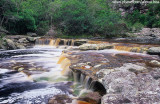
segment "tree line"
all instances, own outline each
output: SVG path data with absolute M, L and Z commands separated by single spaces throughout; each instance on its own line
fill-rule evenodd
M 125 18 L 121 16 L 120 12 L 117 11 L 112 9 L 107 0 L 0 0 L 0 26 L 3 27 L 11 33 L 14 34 L 25 34 L 28 32 L 35 32 L 40 35 L 44 35 L 49 29 L 50 28 L 54 26 L 57 32 L 60 34 L 68 35 L 69 36 L 90 35 L 106 37 L 125 36 L 125 33 L 133 28 L 140 28 L 140 26 L 147 27 L 159 27 L 160 25 L 160 21 L 159 17 L 160 15 L 159 11 L 160 9 L 160 5 L 158 4 L 155 6 L 150 5 L 148 6 L 149 10 L 146 14 L 141 14 L 139 10 L 135 10 L 132 14 L 128 14 Z

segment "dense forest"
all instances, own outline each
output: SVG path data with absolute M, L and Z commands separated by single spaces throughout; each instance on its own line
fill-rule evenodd
M 84 35 L 89 36 L 89 35 L 106 37 L 123 36 L 128 31 L 138 30 L 143 27 L 147 27 L 151 28 L 160 27 L 160 4 L 148 4 L 145 8 L 146 12 L 141 12 L 141 10 L 137 8 L 132 11 L 131 13 L 127 13 L 122 16 L 119 10 L 114 8 L 111 1 L 107 0 L 0 0 L 0 27 L 2 27 L 8 31 L 12 34 L 25 34 L 28 32 L 35 32 L 39 35 L 45 35 L 50 28 L 56 30 L 56 34 L 60 35 L 73 36 L 80 36 Z M 127 5 L 128 8 L 132 5 Z

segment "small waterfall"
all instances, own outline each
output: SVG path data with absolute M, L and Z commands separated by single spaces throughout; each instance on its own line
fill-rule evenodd
M 37 45 L 43 45 L 41 46 L 45 45 L 54 46 L 58 46 L 61 41 L 61 39 L 57 38 L 59 39 L 51 39 L 43 38 L 39 38 L 41 39 L 37 39 L 35 43 Z
M 54 46 L 55 42 L 55 40 L 51 39 L 49 43 L 50 46 Z
M 61 64 L 61 63 L 66 57 L 63 55 L 61 55 L 57 63 L 57 64 Z
M 64 75 L 68 75 L 68 73 L 72 70 L 69 68 L 71 64 L 71 62 L 66 56 L 62 54 L 59 59 L 57 63 L 57 64 L 61 64 L 61 68 L 63 69 L 61 73 Z
M 96 81 L 92 81 L 89 87 L 89 89 L 94 90 L 94 88 Z
M 72 38 L 71 45 L 72 46 L 74 46 L 75 39 L 74 41 Z
M 114 49 L 119 50 L 131 52 L 141 53 L 145 53 L 148 49 L 148 48 L 149 47 L 145 48 L 142 46 L 121 46 L 117 45 L 117 47 L 115 44 L 114 48 L 115 47 Z
M 73 72 L 74 81 L 77 82 L 81 81 L 80 80 L 80 73 L 78 72 Z
M 58 46 L 61 40 L 60 38 L 57 38 L 55 44 L 53 45 Z
M 80 83 L 83 84 L 85 77 L 85 75 L 83 74 L 81 74 L 80 79 Z
M 70 70 L 70 68 L 69 68 L 71 64 L 70 60 L 66 58 L 61 62 L 61 68 L 63 69 L 61 73 L 64 75 L 67 75 Z
M 87 89 L 89 89 L 90 84 L 92 80 L 89 76 L 86 76 L 84 80 L 84 87 Z
M 68 77 L 70 78 L 74 78 L 73 71 L 71 69 L 68 73 Z
M 64 45 L 66 46 L 68 41 L 69 40 L 64 39 Z

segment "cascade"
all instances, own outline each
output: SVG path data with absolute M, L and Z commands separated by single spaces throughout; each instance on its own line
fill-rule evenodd
M 83 84 L 85 77 L 84 73 L 83 75 L 82 73 L 80 76 L 80 83 Z
M 61 55 L 57 63 L 57 64 L 61 64 L 62 61 L 66 58 L 65 55 Z
M 86 76 L 84 80 L 84 87 L 87 89 L 89 89 L 90 84 L 92 80 L 89 76 Z
M 75 46 L 74 45 L 75 40 L 73 39 L 72 38 L 71 45 L 71 46 Z
M 55 40 L 51 39 L 49 43 L 50 46 L 54 46 L 55 42 Z
M 58 46 L 61 40 L 60 38 L 57 38 L 54 45 L 57 46 Z
M 66 46 L 68 41 L 69 40 L 64 39 L 64 45 Z
M 61 62 L 61 68 L 63 69 L 61 73 L 64 75 L 68 75 L 67 74 L 70 70 L 70 68 L 69 68 L 71 64 L 70 60 L 66 58 Z
M 74 81 L 77 82 L 79 82 L 80 78 L 80 73 L 78 72 L 73 72 Z

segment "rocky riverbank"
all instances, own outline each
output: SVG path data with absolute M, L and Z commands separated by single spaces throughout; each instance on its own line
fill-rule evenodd
M 92 89 L 96 92 L 97 91 L 103 96 L 101 99 L 101 104 L 121 104 L 125 103 L 136 104 L 147 104 L 160 103 L 160 96 L 159 98 L 160 90 L 160 61 L 159 56 L 154 55 L 154 56 L 149 55 L 145 53 L 136 53 L 124 51 L 119 51 L 112 48 L 104 48 L 104 50 L 97 50 L 97 47 L 103 46 L 104 47 L 105 46 L 100 44 L 96 46 L 97 45 L 91 45 L 87 44 L 89 45 L 83 45 L 78 48 L 72 49 L 65 51 L 64 52 L 60 59 L 60 63 L 62 64 L 64 69 L 64 73 L 71 73 L 67 70 L 71 70 L 72 73 L 76 73 L 78 79 L 79 79 L 83 78 L 81 76 L 89 77 L 89 81 L 88 83 L 89 89 L 92 85 Z M 159 47 L 149 48 L 148 52 L 152 52 L 157 49 L 157 51 Z M 69 69 L 64 66 L 68 66 L 69 64 Z
M 41 38 L 36 36 L 38 35 L 34 35 L 34 33 L 32 33 L 28 35 L 7 35 L 0 40 L 0 49 L 9 50 L 21 49 L 25 49 L 31 47 L 35 45 L 36 39 Z

